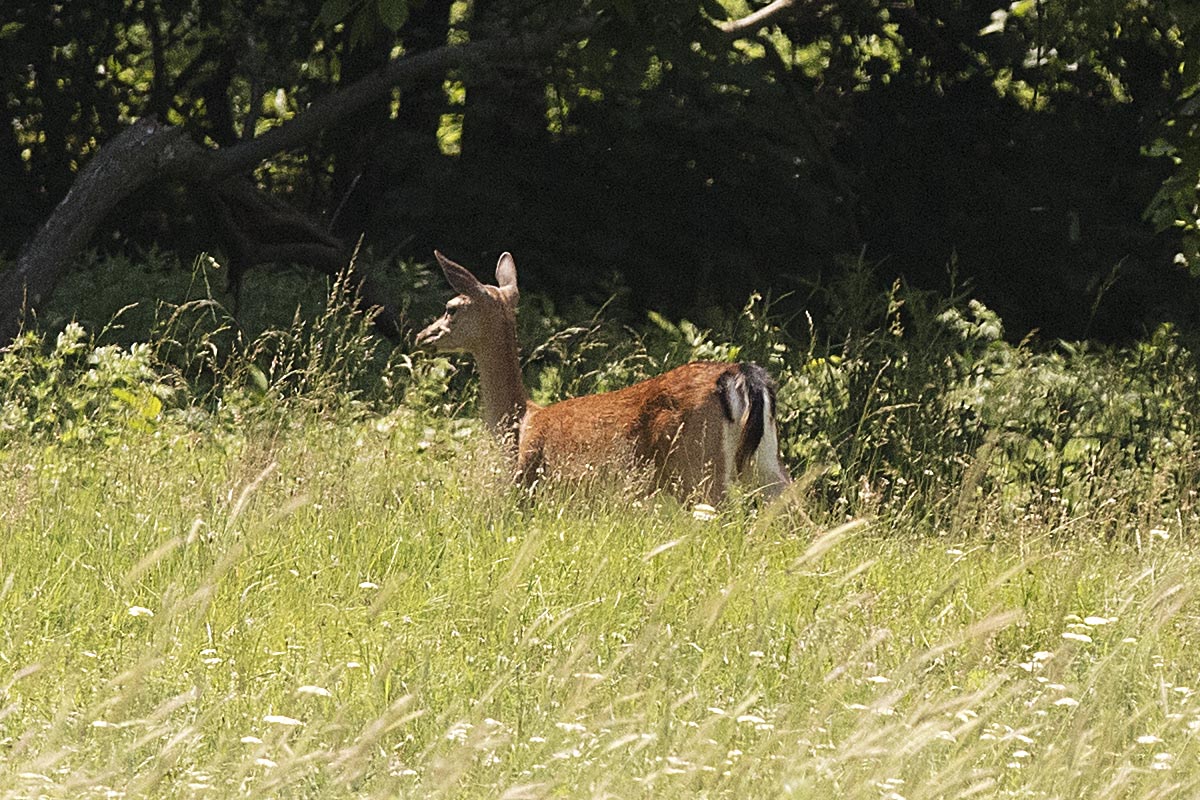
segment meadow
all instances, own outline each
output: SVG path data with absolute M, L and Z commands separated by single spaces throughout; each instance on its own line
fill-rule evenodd
M 509 484 L 505 461 L 473 415 L 471 370 L 383 344 L 337 285 L 320 311 L 250 332 L 206 296 L 149 309 L 145 336 L 86 322 L 28 334 L 0 357 L 0 790 L 4 797 L 391 797 L 1144 798 L 1193 796 L 1200 787 L 1200 632 L 1195 362 L 1184 337 L 1166 328 L 1125 349 L 1004 342 L 1000 321 L 980 304 L 905 291 L 869 292 L 851 278 L 824 297 L 828 327 L 777 316 L 757 297 L 736 318 L 695 324 L 656 317 L 632 332 L 601 313 L 556 310 L 532 298 L 522 322 L 531 385 L 542 399 L 613 387 L 690 358 L 756 358 L 779 376 L 786 458 L 799 480 L 777 504 L 739 495 L 716 509 L 610 489 L 552 488 L 531 498 Z M 409 275 L 415 321 L 446 294 L 415 266 Z M 201 264 L 189 285 L 206 287 Z

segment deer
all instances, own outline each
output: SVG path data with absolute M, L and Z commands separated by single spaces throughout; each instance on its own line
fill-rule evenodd
M 646 470 L 654 490 L 665 489 L 683 501 L 690 499 L 715 505 L 725 497 L 732 482 L 741 481 L 770 501 L 793 482 L 779 455 L 779 437 L 776 422 L 776 385 L 767 371 L 754 363 L 693 362 L 619 390 L 573 398 L 543 406 L 530 401 L 522 380 L 516 322 L 519 295 L 515 260 L 508 251 L 500 255 L 495 271 L 496 285 L 485 285 L 467 269 L 434 250 L 434 255 L 450 287 L 458 293 L 446 303 L 445 313 L 417 334 L 416 347 L 436 353 L 466 353 L 474 358 L 479 376 L 480 400 L 485 427 L 515 453 L 515 479 L 529 490 L 544 478 L 575 480 L 594 474 L 627 475 L 636 469 Z

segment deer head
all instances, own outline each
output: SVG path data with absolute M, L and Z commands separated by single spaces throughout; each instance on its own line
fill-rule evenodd
M 497 286 L 484 285 L 470 271 L 445 257 L 435 249 L 434 254 L 449 284 L 459 293 L 447 302 L 444 314 L 419 333 L 416 338 L 417 346 L 430 348 L 437 352 L 467 352 L 478 356 L 493 348 L 500 341 L 515 341 L 515 314 L 519 296 L 515 263 L 512 256 L 506 252 L 499 257 L 495 273 Z

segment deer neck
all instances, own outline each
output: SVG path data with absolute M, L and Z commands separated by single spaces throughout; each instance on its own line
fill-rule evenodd
M 492 432 L 500 436 L 505 436 L 515 433 L 527 410 L 527 397 L 523 384 L 515 333 L 511 336 L 497 336 L 497 341 L 474 355 L 480 375 L 480 393 L 485 423 Z

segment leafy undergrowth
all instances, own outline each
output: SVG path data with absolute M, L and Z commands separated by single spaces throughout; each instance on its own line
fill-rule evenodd
M 726 335 L 666 321 L 597 359 L 612 332 L 598 319 L 543 338 L 530 363 L 545 394 L 624 382 L 688 357 L 755 357 L 780 378 L 786 452 L 800 480 L 783 500 L 765 508 L 742 496 L 715 510 L 659 498 L 563 489 L 528 498 L 508 483 L 506 462 L 470 414 L 450 413 L 445 388 L 457 378 L 445 360 L 383 354 L 359 315 L 339 293 L 316 318 L 246 341 L 207 303 L 170 308 L 148 345 L 101 345 L 75 326 L 47 342 L 31 334 L 0 358 L 0 619 L 0 795 L 15 797 L 531 797 L 1143 798 L 1194 795 L 1200 783 L 1200 673 L 1194 405 L 1190 355 L 1170 330 L 1133 350 L 1102 354 L 1063 346 L 1038 352 L 1001 341 L 998 321 L 979 305 L 930 308 L 896 290 L 866 324 L 847 324 L 836 348 L 789 335 L 756 304 Z

